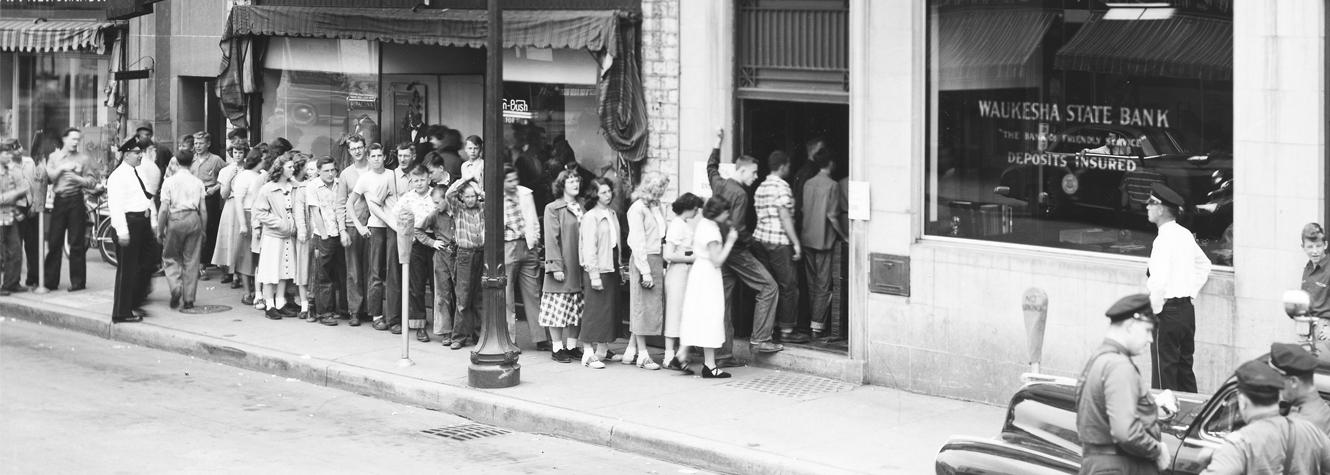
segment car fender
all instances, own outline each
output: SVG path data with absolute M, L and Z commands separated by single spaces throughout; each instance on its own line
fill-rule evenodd
M 1078 473 L 1080 466 L 1079 462 L 1008 443 L 1001 440 L 966 436 L 956 436 L 951 438 L 942 446 L 935 460 L 935 472 L 939 475 L 956 475 L 960 474 L 975 475 L 985 474 L 1000 475 L 1057 475 Z

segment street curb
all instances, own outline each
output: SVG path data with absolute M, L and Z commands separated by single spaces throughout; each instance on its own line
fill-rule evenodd
M 154 325 L 148 321 L 136 324 L 112 325 L 108 317 L 74 309 L 58 311 L 27 305 L 7 299 L 0 301 L 0 314 L 23 321 L 75 331 L 103 338 L 171 352 L 401 403 L 443 411 L 483 423 L 519 431 L 554 435 L 723 473 L 788 475 L 809 474 L 845 474 L 860 473 L 809 461 L 709 440 L 688 434 L 594 415 L 506 396 L 494 391 L 454 386 L 331 361 L 294 355 L 277 350 L 233 342 Z

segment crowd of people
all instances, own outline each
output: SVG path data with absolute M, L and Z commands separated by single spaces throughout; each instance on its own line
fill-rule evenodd
M 87 194 L 105 191 L 119 250 L 114 322 L 140 322 L 153 274 L 166 275 L 171 309 L 190 310 L 196 304 L 198 282 L 215 274 L 238 293 L 238 301 L 272 320 L 295 318 L 328 326 L 369 324 L 375 329 L 399 335 L 403 330 L 402 291 L 408 292 L 406 327 L 420 342 L 438 340 L 455 350 L 475 343 L 479 332 L 485 238 L 483 139 L 441 126 L 424 127 L 420 140 L 387 147 L 351 133 L 344 141 L 350 163 L 340 170 L 334 157 L 303 154 L 282 137 L 251 146 L 244 128 L 229 133 L 222 157 L 209 152 L 213 138 L 204 132 L 182 137 L 175 152 L 157 146 L 146 125 L 119 147 L 120 161 L 104 179 L 96 160 L 78 153 L 79 130 L 66 130 L 63 148 L 38 165 L 11 141 L 4 143 L 0 179 L 0 292 L 20 291 L 18 244 L 26 234 L 23 217 L 33 216 L 47 186 L 54 188 L 44 286 L 55 289 L 60 273 L 60 240 L 69 240 L 70 292 L 86 287 L 82 239 Z M 565 141 L 546 147 L 540 132 L 528 132 L 505 156 L 503 188 L 503 258 L 507 273 L 506 314 L 510 335 L 516 338 L 519 295 L 530 339 L 556 361 L 603 369 L 610 360 L 645 368 L 689 372 L 691 347 L 702 348 L 702 377 L 729 377 L 721 368 L 735 365 L 731 348 L 734 283 L 741 282 L 758 292 L 752 344 L 755 352 L 781 351 L 781 342 L 809 342 L 810 336 L 795 331 L 798 261 L 803 260 L 811 283 L 814 337 L 826 337 L 830 302 L 829 249 L 844 236 L 839 185 L 829 177 L 835 166 L 825 145 L 813 153 L 815 172 L 801 181 L 804 207 L 796 214 L 789 155 L 779 151 L 768 157 L 770 171 L 751 199 L 747 189 L 759 177 L 756 159 L 740 156 L 732 177 L 719 175 L 720 131 L 707 167 L 713 194 L 707 201 L 689 192 L 662 204 L 670 179 L 659 172 L 643 172 L 627 200 L 615 200 L 622 187 L 579 166 Z M 664 337 L 665 353 L 658 361 L 649 353 L 647 337 Z M 624 354 L 614 354 L 607 345 L 626 336 Z M 627 309 L 627 334 L 620 334 L 623 309 Z M 403 261 L 410 261 L 407 282 L 401 282 Z M 28 284 L 36 280 L 30 254 Z

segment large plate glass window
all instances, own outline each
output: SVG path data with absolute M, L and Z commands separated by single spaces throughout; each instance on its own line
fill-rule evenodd
M 344 167 L 350 159 L 338 152 L 345 137 L 353 133 L 360 133 L 370 144 L 382 141 L 379 119 L 379 43 L 368 41 L 272 37 L 269 41 L 263 69 L 262 137 L 268 142 L 280 136 L 286 138 L 296 149 L 319 156 L 331 155 L 339 159 L 338 167 Z
M 1214 264 L 1231 266 L 1233 205 L 1232 157 L 1233 87 L 1232 2 L 1180 0 L 1148 3 L 1105 3 L 1094 0 L 928 0 L 928 134 L 926 234 L 1147 257 L 1157 228 L 1147 220 L 1144 204 L 1153 183 L 1164 183 L 1188 200 L 1180 223 L 1191 230 Z

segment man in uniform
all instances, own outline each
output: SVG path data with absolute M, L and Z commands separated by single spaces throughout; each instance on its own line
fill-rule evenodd
M 1330 407 L 1320 396 L 1314 383 L 1314 375 L 1318 363 L 1317 358 L 1298 344 L 1275 343 L 1271 345 L 1270 364 L 1284 375 L 1284 387 L 1282 399 L 1290 403 L 1289 417 L 1302 419 L 1312 423 L 1323 432 L 1330 436 Z
M 1171 455 L 1160 439 L 1160 431 L 1156 424 L 1159 411 L 1131 357 L 1142 353 L 1151 342 L 1155 323 L 1149 295 L 1137 294 L 1122 298 L 1105 313 L 1112 320 L 1103 343 L 1092 355 L 1081 376 L 1076 395 L 1078 432 L 1083 446 L 1083 456 L 1080 474 L 1154 474 L 1168 468 L 1171 463 Z
M 147 192 L 136 172 L 144 145 L 132 138 L 119 147 L 122 154 L 122 162 L 109 177 L 107 184 L 108 204 L 117 244 L 117 253 L 120 264 L 117 268 L 112 316 L 112 323 L 140 322 L 145 314 L 141 307 L 150 291 L 151 276 L 158 259 L 147 257 L 157 249 L 154 235 L 155 213 L 151 195 Z
M 1280 395 L 1284 388 L 1284 378 L 1268 363 L 1256 359 L 1243 364 L 1237 370 L 1239 412 L 1246 425 L 1226 437 L 1224 442 L 1215 453 L 1202 475 L 1275 474 L 1317 474 L 1330 475 L 1330 438 L 1310 422 L 1294 418 L 1279 416 Z
M 1198 246 L 1192 233 L 1176 222 L 1186 204 L 1182 197 L 1162 183 L 1154 183 L 1146 203 L 1147 218 L 1159 228 L 1148 263 L 1147 285 L 1153 311 L 1158 317 L 1158 335 L 1151 351 L 1154 368 L 1151 387 L 1196 393 L 1198 389 L 1193 369 L 1194 339 L 1196 323 L 1193 302 L 1208 278 L 1211 266 L 1210 260 Z

